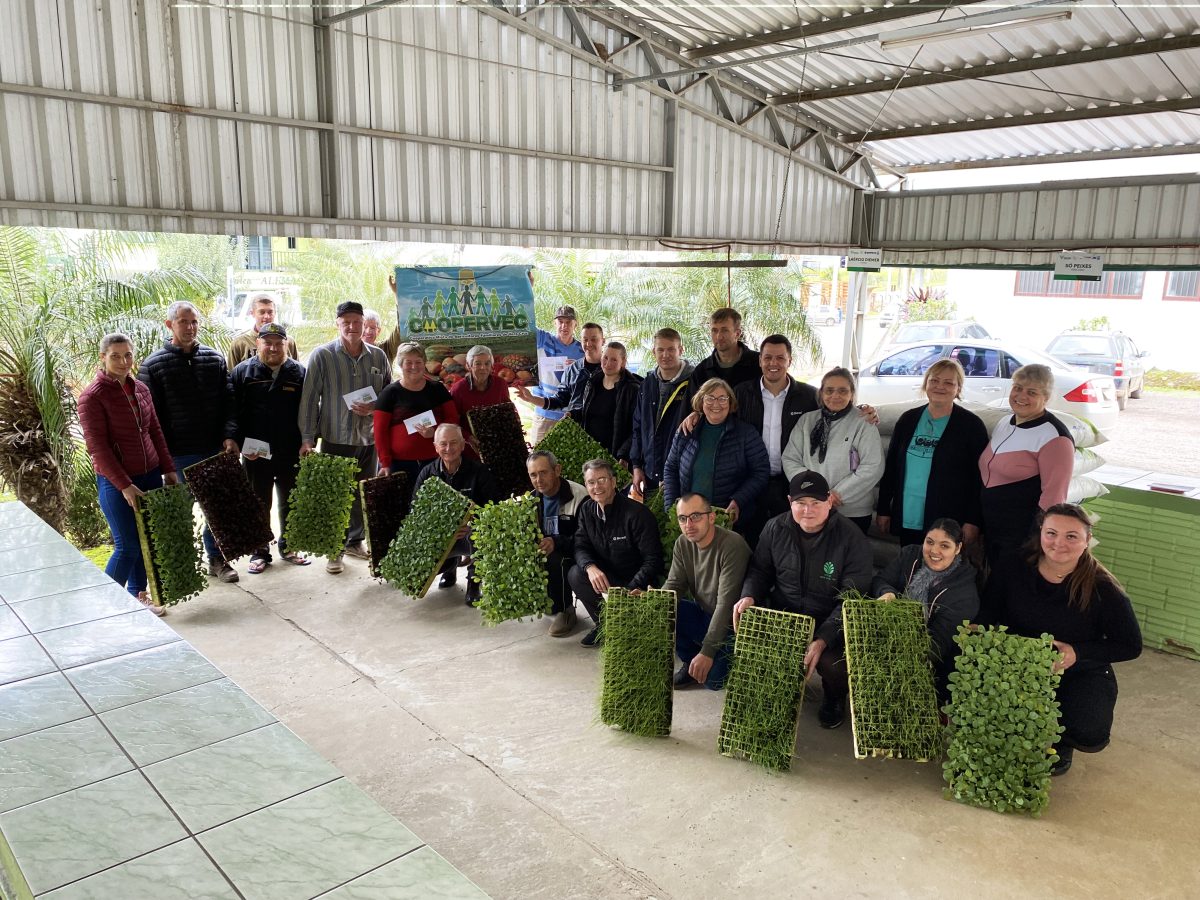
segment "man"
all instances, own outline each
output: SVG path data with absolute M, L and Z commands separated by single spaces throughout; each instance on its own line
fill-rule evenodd
M 403 340 L 400 332 L 399 325 L 395 326 L 389 337 L 381 343 L 377 341 L 382 329 L 382 321 L 380 313 L 373 309 L 364 309 L 363 339 L 365 343 L 377 346 L 383 351 L 390 365 L 394 364 L 397 351 Z M 394 291 L 394 278 L 390 278 L 391 282 Z
M 231 372 L 241 362 L 253 356 L 256 351 L 256 338 L 263 326 L 274 323 L 276 318 L 276 301 L 272 295 L 265 293 L 257 293 L 250 300 L 253 321 L 251 328 L 235 336 L 232 340 L 226 355 L 227 367 Z M 287 338 L 286 355 L 295 361 L 299 359 L 297 348 L 293 339 Z
M 547 451 L 535 451 L 528 456 L 526 464 L 535 497 L 539 499 L 538 520 L 542 536 L 539 547 L 545 556 L 548 576 L 548 592 L 553 604 L 551 612 L 554 617 L 548 632 L 551 637 L 566 637 L 574 631 L 577 621 L 573 595 L 567 582 L 567 574 L 574 562 L 575 537 L 578 513 L 588 498 L 588 493 L 584 486 L 563 478 L 561 466 L 554 454 Z
M 142 363 L 137 377 L 150 388 L 156 412 L 177 471 L 186 483 L 185 467 L 223 451 L 238 453 L 238 445 L 226 436 L 232 427 L 233 401 L 229 375 L 224 357 L 217 350 L 201 345 L 198 340 L 199 316 L 197 308 L 187 301 L 175 301 L 168 306 L 165 324 L 170 336 L 167 342 Z M 220 552 L 209 528 L 204 525 L 203 541 L 208 563 L 208 574 L 226 583 L 238 582 L 238 574 Z
M 556 389 L 536 394 L 527 387 L 519 386 L 517 392 L 521 399 L 533 404 L 535 408 L 553 411 L 560 411 L 566 414 L 582 408 L 583 395 L 591 377 L 601 369 L 601 360 L 605 344 L 604 329 L 598 323 L 588 322 L 581 329 L 583 356 L 571 363 L 562 374 L 561 383 Z M 536 429 L 537 419 L 531 442 L 536 445 L 553 424 L 552 420 L 539 436 Z
M 391 382 L 390 366 L 383 351 L 363 342 L 363 306 L 354 300 L 338 304 L 336 311 L 338 338 L 315 349 L 309 358 L 298 421 L 302 439 L 300 456 L 315 452 L 317 438 L 321 439 L 321 451 L 332 455 L 355 458 L 359 463 L 358 480 L 374 477 L 377 468 L 372 423 L 374 400 L 356 399 L 348 405 L 347 395 L 370 388 L 376 396 Z M 355 491 L 344 552 L 358 559 L 368 559 L 360 496 Z M 338 575 L 345 569 L 341 553 L 327 560 L 326 572 Z
M 676 502 L 675 512 L 682 534 L 675 542 L 670 571 L 663 588 L 677 593 L 676 653 L 682 664 L 673 677 L 676 689 L 700 683 L 712 691 L 723 687 L 732 662 L 733 642 L 731 630 L 733 608 L 738 599 L 752 551 L 740 535 L 715 525 L 715 515 L 709 502 L 701 494 L 687 493 Z
M 820 474 L 806 469 L 789 482 L 790 511 L 768 521 L 753 555 L 742 589 L 743 596 L 734 607 L 734 629 L 743 611 L 756 603 L 772 608 L 809 615 L 816 621 L 815 637 L 804 656 L 805 675 L 811 675 L 814 666 L 823 680 L 823 700 L 817 716 L 823 728 L 837 728 L 844 719 L 848 679 L 844 650 L 840 595 L 846 590 L 867 590 L 873 574 L 871 545 L 858 527 L 833 510 L 828 483 Z
M 308 565 L 311 561 L 285 547 L 289 496 L 296 483 L 301 437 L 298 421 L 305 375 L 304 368 L 296 361 L 288 358 L 286 330 L 280 324 L 266 323 L 259 328 L 256 340 L 256 354 L 236 365 L 231 376 L 235 410 L 233 427 L 225 433 L 242 449 L 244 467 L 254 492 L 270 512 L 274 491 L 278 496 L 279 536 L 277 540 L 280 558 L 294 565 Z M 252 552 L 248 570 L 249 574 L 261 574 L 273 560 L 269 546 L 263 546 Z M 263 451 L 246 449 L 247 438 L 268 445 Z
M 492 473 L 483 463 L 464 456 L 465 440 L 461 428 L 455 424 L 442 424 L 437 427 L 434 437 L 434 446 L 438 457 L 421 469 L 414 483 L 412 493 L 414 498 L 427 478 L 438 478 L 480 506 L 501 499 Z M 459 533 L 455 544 L 441 571 L 439 588 L 445 589 L 457 584 L 457 571 L 464 558 L 472 557 L 469 525 L 465 526 Z M 480 599 L 480 586 L 474 579 L 474 563 L 468 564 L 468 579 L 466 591 L 466 605 L 471 606 Z
M 693 393 L 708 380 L 715 377 L 723 378 L 732 388 L 745 381 L 758 380 L 760 373 L 758 353 L 742 343 L 743 334 L 741 326 L 742 318 L 738 311 L 730 307 L 716 309 L 709 317 L 709 326 L 714 348 L 712 354 L 697 364 L 690 380 Z
M 494 355 L 488 346 L 474 345 L 467 352 L 467 365 L 468 375 L 450 388 L 450 394 L 458 411 L 459 423 L 463 428 L 468 444 L 466 453 L 473 458 L 478 458 L 477 445 L 468 414 L 472 409 L 504 403 L 509 400 L 509 387 L 505 381 L 494 374 Z
M 602 594 L 610 588 L 645 589 L 658 582 L 663 573 L 663 551 L 656 520 L 648 508 L 617 492 L 616 478 L 610 462 L 594 458 L 583 465 L 584 484 L 590 499 L 580 510 L 575 539 L 575 565 L 568 570 L 568 583 L 593 620 L 594 626 L 581 641 L 584 646 L 595 647 L 602 641 L 601 628 Z
M 678 331 L 668 327 L 655 332 L 653 343 L 653 352 L 657 365 L 645 378 L 641 387 L 633 419 L 633 432 L 630 454 L 634 488 L 645 497 L 661 483 L 663 470 L 673 437 L 681 420 L 690 410 L 689 379 L 695 367 L 683 357 L 682 339 Z
M 565 304 L 555 311 L 555 334 L 537 329 L 537 352 L 539 367 L 539 384 L 532 392 L 532 396 L 547 397 L 557 392 L 562 385 L 562 377 L 569 364 L 584 357 L 584 350 L 575 338 L 577 315 L 574 307 Z M 531 441 L 535 446 L 556 422 L 564 416 L 563 412 L 539 407 L 536 401 L 526 400 L 535 404 Z

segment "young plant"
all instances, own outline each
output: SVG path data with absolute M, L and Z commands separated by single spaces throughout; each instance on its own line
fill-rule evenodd
M 645 498 L 645 503 L 655 517 L 663 547 L 664 557 L 670 563 L 676 540 L 682 535 L 674 509 L 668 511 L 665 507 L 665 500 L 662 484 Z M 715 514 L 715 525 L 728 529 L 732 527 L 728 512 L 725 508 L 713 507 Z
M 296 486 L 290 494 L 286 542 L 288 550 L 332 558 L 343 552 L 359 467 L 357 460 L 323 453 L 311 453 L 301 458 Z
M 402 522 L 409 510 L 411 499 L 411 492 L 407 474 L 403 472 L 396 472 L 389 475 L 368 479 L 358 482 L 362 505 L 365 530 L 370 553 L 369 565 L 371 574 L 375 577 L 380 577 L 380 566 L 383 558 L 399 530 Z
M 504 496 L 519 496 L 529 492 L 531 487 L 526 466 L 526 458 L 529 452 L 519 414 L 514 404 L 509 401 L 499 404 L 472 409 L 467 413 L 471 427 L 477 441 L 480 457 L 492 472 L 501 491 Z
M 631 483 L 631 476 L 601 444 L 595 440 L 576 422 L 570 416 L 565 416 L 551 428 L 537 445 L 536 449 L 552 452 L 562 466 L 562 477 L 581 483 L 583 464 L 592 459 L 604 459 L 611 464 L 616 475 L 618 488 L 623 488 Z
M 231 561 L 270 544 L 273 538 L 268 509 L 254 492 L 237 454 L 222 452 L 187 467 L 186 472 L 187 485 L 199 504 L 215 540 L 224 558 Z
M 944 792 L 947 798 L 1001 812 L 1019 811 L 1038 816 L 1049 803 L 1050 766 L 1058 759 L 1053 749 L 1061 732 L 1056 691 L 1061 677 L 1052 670 L 1059 656 L 1048 633 L 1036 639 L 1009 634 L 1005 626 L 975 630 L 960 625 L 955 641 L 961 648 L 954 672 L 949 675 L 951 701 L 945 708 L 953 729 L 943 773 L 948 785 Z
M 676 596 L 674 591 L 649 590 L 636 597 L 624 589 L 613 588 L 607 592 L 603 610 L 603 638 L 602 651 L 603 673 L 600 713 L 602 723 L 642 736 L 665 736 L 670 733 L 673 707 L 673 674 L 676 609 Z
M 203 555 L 199 531 L 193 513 L 194 498 L 185 484 L 177 484 L 148 491 L 140 497 L 134 511 L 147 575 L 149 594 L 154 601 L 165 606 L 175 605 L 199 594 L 208 584 L 201 567 Z
M 453 547 L 459 530 L 467 524 L 476 508 L 473 502 L 437 477 L 429 477 L 422 484 L 413 501 L 411 510 L 380 564 L 380 573 L 392 585 L 412 598 L 419 598 L 425 595 Z
M 532 496 L 524 496 L 497 503 L 489 503 L 475 513 L 472 529 L 473 555 L 476 564 L 475 575 L 481 586 L 481 597 L 476 606 L 482 611 L 484 623 L 494 625 L 508 620 L 548 615 L 553 604 L 548 595 L 545 557 L 537 547 L 542 536 L 538 523 L 537 511 L 540 500 Z
M 938 714 L 938 700 L 929 658 L 931 643 L 920 602 L 906 600 L 878 601 L 853 592 L 843 597 L 842 610 L 845 639 L 845 653 L 849 674 L 849 695 L 856 757 L 880 756 L 928 761 L 941 753 L 943 739 Z
M 803 695 L 805 677 L 803 658 L 814 629 L 814 618 L 807 616 L 752 605 L 742 614 L 736 635 L 733 663 L 726 685 L 726 696 L 718 740 L 718 751 L 723 755 L 746 759 L 773 771 L 789 770 L 796 743 L 796 726 Z

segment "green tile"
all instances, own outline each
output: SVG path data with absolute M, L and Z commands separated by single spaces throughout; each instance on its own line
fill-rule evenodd
M 320 900 L 479 900 L 488 896 L 432 849 L 424 846 L 358 879 L 320 896 Z
M 133 765 L 96 718 L 88 717 L 0 742 L 0 813 L 132 770 Z
M 0 687 L 0 740 L 4 740 L 33 732 L 87 716 L 92 714 L 63 675 L 57 672 L 16 682 Z
M 105 574 L 90 562 L 86 561 L 0 577 L 0 595 L 9 605 L 25 600 L 64 592 L 94 585 L 104 584 L 111 581 Z
M 138 611 L 42 632 L 38 638 L 56 663 L 64 669 L 118 656 L 180 640 L 177 634 L 149 611 L 143 609 Z
M 7 604 L 0 604 L 0 642 L 16 637 L 28 635 L 28 631 L 20 620 Z M 4 656 L 4 651 L 0 649 L 0 657 Z
M 36 638 L 27 635 L 22 637 L 14 637 L 0 642 L 0 684 L 3 684 L 55 671 L 55 665 Z
M 138 772 L 130 772 L 35 803 L 0 815 L 0 823 L 17 862 L 35 895 L 85 877 L 186 837 L 182 827 Z
M 73 546 L 61 538 L 57 541 L 14 549 L 7 541 L 0 538 L 0 542 L 5 548 L 0 554 L 0 576 L 33 571 L 39 569 L 87 561 Z
M 100 714 L 101 718 L 122 746 L 140 766 L 145 766 L 275 722 L 275 718 L 228 679 L 220 679 Z
M 224 677 L 220 671 L 186 642 L 178 641 L 165 645 L 66 670 L 65 674 L 95 712 L 100 713 Z
M 236 893 L 194 840 L 186 839 L 43 895 L 44 900 L 140 900 L 147 897 L 156 900 L 237 900 Z
M 343 778 L 199 835 L 198 839 L 248 900 L 293 900 L 312 897 L 346 883 L 418 847 L 421 843 L 409 830 Z
M 141 603 L 113 582 L 10 604 L 10 608 L 17 614 L 31 632 L 36 633 L 104 618 L 124 613 L 141 611 L 145 608 Z
M 193 833 L 206 830 L 341 777 L 339 771 L 280 723 L 243 734 L 147 767 L 143 772 Z

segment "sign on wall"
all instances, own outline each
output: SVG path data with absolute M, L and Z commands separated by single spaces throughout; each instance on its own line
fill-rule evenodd
M 1072 252 L 1061 252 L 1057 254 L 1053 277 L 1057 281 L 1076 281 L 1099 282 L 1103 275 L 1103 255 Z
M 849 250 L 846 257 L 846 268 L 852 272 L 879 272 L 882 264 L 882 249 L 855 248 Z

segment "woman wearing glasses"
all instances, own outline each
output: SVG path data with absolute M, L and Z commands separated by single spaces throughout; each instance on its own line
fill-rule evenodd
M 735 529 L 750 518 L 754 502 L 766 487 L 770 470 L 769 457 L 759 432 L 736 417 L 737 403 L 729 384 L 715 377 L 705 382 L 693 398 L 692 409 L 701 416 L 697 425 L 689 434 L 678 432 L 673 439 L 664 470 L 664 499 L 666 511 L 671 514 L 678 499 L 686 493 L 700 494 L 714 506 L 727 509 Z

